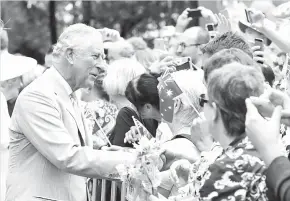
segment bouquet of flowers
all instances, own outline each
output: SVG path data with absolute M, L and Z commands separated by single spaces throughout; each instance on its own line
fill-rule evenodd
M 148 200 L 148 196 L 151 194 L 157 194 L 157 187 L 161 184 L 161 179 L 158 174 L 163 164 L 162 160 L 160 158 L 159 153 L 160 149 L 160 145 L 154 138 L 148 139 L 145 135 L 139 140 L 139 144 L 134 144 L 135 149 L 138 153 L 138 158 L 134 165 L 126 165 L 124 164 L 116 166 L 122 181 L 125 183 L 127 191 L 126 197 L 128 201 L 144 200 Z

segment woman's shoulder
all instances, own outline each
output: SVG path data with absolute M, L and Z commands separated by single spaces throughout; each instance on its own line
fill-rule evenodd
M 137 113 L 131 108 L 129 107 L 124 107 L 120 109 L 118 113 L 118 117 L 119 115 L 128 116 L 130 115 L 131 118 L 131 116 L 138 117 Z
M 131 108 L 128 107 L 124 107 L 120 109 L 117 115 L 117 121 L 123 121 L 127 122 L 132 120 L 133 123 L 132 116 L 134 116 L 137 120 L 141 121 L 140 120 L 137 113 Z

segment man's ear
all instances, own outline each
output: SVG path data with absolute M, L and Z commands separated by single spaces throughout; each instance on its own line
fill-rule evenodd
M 67 60 L 70 64 L 73 64 L 74 62 L 73 54 L 73 50 L 70 48 L 68 48 L 65 52 L 65 56 Z
M 175 100 L 174 98 L 174 114 L 176 114 L 180 109 L 182 103 L 181 102 L 180 98 L 176 98 Z

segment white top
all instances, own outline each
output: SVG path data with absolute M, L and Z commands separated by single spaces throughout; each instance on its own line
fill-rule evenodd
M 29 57 L 21 56 L 17 56 L 10 54 L 6 51 L 1 51 L 0 60 L 0 81 L 3 81 L 18 77 L 30 71 L 37 66 L 37 61 L 34 59 Z

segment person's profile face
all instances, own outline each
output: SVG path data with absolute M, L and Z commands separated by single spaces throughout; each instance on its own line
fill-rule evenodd
M 180 37 L 176 45 L 176 55 L 182 57 L 189 57 L 191 58 L 193 63 L 196 64 L 198 60 L 199 55 L 200 57 L 199 45 L 196 41 L 191 38 L 184 36 L 185 37 Z
M 82 48 L 81 52 L 75 54 L 80 54 L 74 58 L 74 62 L 73 66 L 74 70 L 74 78 L 76 82 L 76 86 L 79 88 L 88 88 L 93 86 L 96 78 L 100 73 L 104 71 L 104 51 L 103 46 L 101 42 L 93 42 L 93 40 L 90 46 Z
M 138 111 L 142 119 L 154 119 L 160 122 L 161 122 L 161 115 L 159 111 L 153 106 L 150 104 L 148 103 L 146 104 L 140 108 L 139 107 Z

